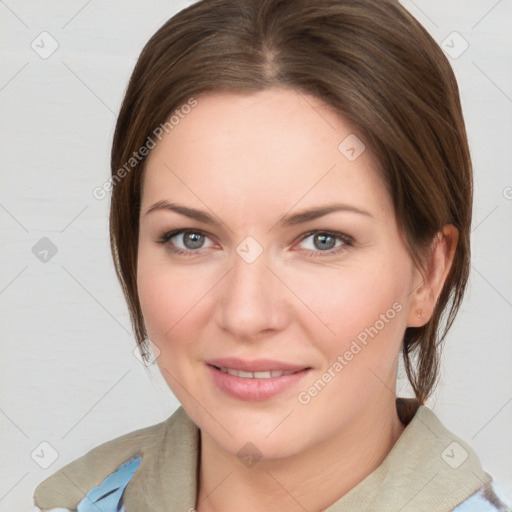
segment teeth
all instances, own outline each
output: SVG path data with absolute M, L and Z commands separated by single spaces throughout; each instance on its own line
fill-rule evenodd
M 270 374 L 273 372 L 269 371 L 265 371 L 263 372 L 253 372 L 254 379 L 255 378 L 269 378 L 273 375 Z M 276 372 L 279 373 L 281 372 Z
M 235 376 L 243 378 L 267 379 L 274 377 L 279 377 L 283 375 L 288 375 L 296 371 L 281 371 L 277 370 L 267 371 L 253 372 L 241 371 L 229 368 L 220 367 L 219 369 L 223 372 Z

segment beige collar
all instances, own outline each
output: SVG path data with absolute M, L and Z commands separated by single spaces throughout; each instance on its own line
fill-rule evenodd
M 399 510 L 403 512 L 448 512 L 492 478 L 482 469 L 476 454 L 465 442 L 447 430 L 429 408 L 421 405 L 414 399 L 397 398 L 397 411 L 400 419 L 407 427 L 382 463 L 360 483 L 328 508 L 324 512 L 395 512 Z M 144 459 L 126 489 L 123 498 L 127 512 L 186 512 L 195 508 L 198 461 L 199 431 L 181 406 L 169 418 L 158 424 L 134 431 L 100 445 L 62 468 L 38 485 L 34 494 L 35 504 L 43 510 L 59 507 L 74 508 L 90 488 L 98 485 L 123 462 L 136 453 L 141 453 Z

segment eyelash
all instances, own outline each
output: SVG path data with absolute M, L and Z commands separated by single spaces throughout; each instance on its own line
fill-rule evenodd
M 305 249 L 307 255 L 315 258 L 330 257 L 341 254 L 341 253 L 354 245 L 354 239 L 348 235 L 339 232 L 320 230 L 312 230 L 302 235 L 302 238 L 298 241 L 301 242 L 313 235 L 318 234 L 322 234 L 333 237 L 343 242 L 343 245 L 328 251 L 311 250 Z M 164 245 L 168 245 L 168 250 L 174 254 L 181 255 L 188 257 L 200 254 L 204 250 L 203 248 L 196 250 L 184 250 L 173 246 L 170 242 L 171 239 L 180 234 L 189 232 L 191 233 L 203 235 L 208 238 L 207 233 L 197 229 L 183 228 L 163 233 L 156 241 L 159 244 Z

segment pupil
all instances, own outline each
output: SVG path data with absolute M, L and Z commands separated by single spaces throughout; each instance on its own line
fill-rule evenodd
M 321 240 L 321 244 L 320 248 L 324 248 L 330 249 L 334 248 L 335 241 L 334 237 L 331 236 L 327 234 L 318 234 L 317 236 L 316 234 L 314 240 L 316 241 Z M 326 243 L 326 239 L 330 239 L 331 243 L 332 244 Z
M 184 238 L 184 243 L 187 248 L 192 249 L 198 248 L 200 247 L 204 237 L 204 235 L 197 233 L 187 232 Z

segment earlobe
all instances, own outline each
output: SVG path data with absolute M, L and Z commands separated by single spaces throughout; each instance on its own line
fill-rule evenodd
M 426 262 L 425 270 L 422 274 L 418 270 L 419 282 L 414 290 L 409 310 L 407 327 L 422 327 L 430 320 L 435 310 L 436 305 L 451 268 L 453 261 L 457 245 L 459 232 L 455 226 L 449 224 L 444 226 L 442 230 L 436 234 L 431 246 L 430 253 Z

